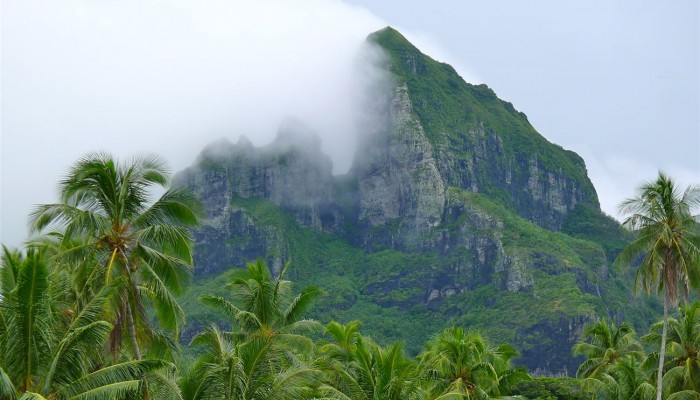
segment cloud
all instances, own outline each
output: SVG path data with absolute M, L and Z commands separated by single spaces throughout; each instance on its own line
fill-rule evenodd
M 699 184 L 697 172 L 681 165 L 672 163 L 661 166 L 657 163 L 619 154 L 602 154 L 594 152 L 590 147 L 584 147 L 579 153 L 586 161 L 589 176 L 597 191 L 602 210 L 607 214 L 621 221 L 624 217 L 619 212 L 619 206 L 626 199 L 636 197 L 638 188 L 647 182 L 656 180 L 659 171 L 663 171 L 673 179 L 681 191 L 691 185 Z
M 88 151 L 103 150 L 124 158 L 138 152 L 155 152 L 167 158 L 174 172 L 188 166 L 206 144 L 223 136 L 234 142 L 243 133 L 256 145 L 265 145 L 275 137 L 278 124 L 289 115 L 302 120 L 321 135 L 324 150 L 334 158 L 337 173 L 347 169 L 352 161 L 355 136 L 353 125 L 359 75 L 355 67 L 363 55 L 361 47 L 367 34 L 387 24 L 364 9 L 333 0 L 284 1 L 280 0 L 191 0 L 159 1 L 127 0 L 116 2 L 85 0 L 56 1 L 12 0 L 3 3 L 2 106 L 1 241 L 17 245 L 24 236 L 25 219 L 33 204 L 56 201 L 55 187 L 61 176 L 75 160 Z

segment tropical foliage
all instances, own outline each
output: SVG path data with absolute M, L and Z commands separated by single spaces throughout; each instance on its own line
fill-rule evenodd
M 306 316 L 311 308 L 326 292 L 312 285 L 296 291 L 287 277 L 290 263 L 275 270 L 260 259 L 229 275 L 221 295 L 202 294 L 200 301 L 226 318 L 199 329 L 188 345 L 189 358 L 182 353 L 177 334 L 185 319 L 176 298 L 188 282 L 192 261 L 192 239 L 186 226 L 197 223 L 198 207 L 191 195 L 181 190 L 168 190 L 169 176 L 161 159 L 143 156 L 123 165 L 104 154 L 92 154 L 79 161 L 61 184 L 61 202 L 38 207 L 30 218 L 36 236 L 21 250 L 3 247 L 0 268 L 0 399 L 93 399 L 280 400 L 325 399 L 360 400 L 575 399 L 592 398 L 626 400 L 667 399 L 700 399 L 700 302 L 679 306 L 676 318 L 668 316 L 668 307 L 699 281 L 697 223 L 689 210 L 700 204 L 699 192 L 692 188 L 678 197 L 671 181 L 663 175 L 624 207 L 633 213 L 627 224 L 639 230 L 637 239 L 622 251 L 617 264 L 624 265 L 643 257 L 636 281 L 642 289 L 658 288 L 665 296 L 665 316 L 639 340 L 631 324 L 599 319 L 584 329 L 584 340 L 573 347 L 573 354 L 584 358 L 577 374 L 579 378 L 532 378 L 524 368 L 512 365 L 519 355 L 509 344 L 492 345 L 479 331 L 454 326 L 436 334 L 415 358 L 408 355 L 400 341 L 385 346 L 360 333 L 360 321 L 322 324 Z M 156 184 L 167 191 L 151 205 L 148 190 Z
M 648 292 L 657 289 L 664 297 L 664 312 L 657 373 L 657 400 L 661 400 L 663 390 L 662 379 L 664 369 L 668 322 L 668 308 L 677 304 L 680 291 L 686 298 L 691 288 L 700 286 L 700 232 L 698 228 L 699 216 L 692 213 L 700 206 L 700 186 L 690 186 L 681 194 L 673 180 L 663 173 L 659 173 L 656 181 L 644 184 L 639 190 L 638 196 L 627 200 L 621 205 L 621 212 L 628 217 L 623 224 L 638 232 L 638 237 L 623 250 L 616 261 L 617 265 L 629 265 L 639 257 L 643 257 L 635 278 L 635 287 L 642 288 Z
M 440 333 L 433 340 L 427 344 L 427 350 L 421 355 L 421 365 L 432 382 L 429 391 L 436 399 L 447 398 L 474 399 L 491 398 L 501 398 L 500 396 L 510 393 L 514 385 L 531 378 L 523 368 L 511 368 L 510 359 L 519 355 L 510 345 L 503 345 L 495 347 L 489 346 L 480 334 L 459 328 L 451 328 Z
M 586 355 L 587 359 L 581 364 L 579 375 L 583 377 L 583 389 L 600 399 L 633 400 L 648 400 L 656 398 L 658 390 L 658 374 L 659 352 L 643 352 L 643 344 L 649 344 L 656 348 L 661 341 L 664 319 L 650 326 L 650 332 L 642 337 L 642 343 L 637 339 L 634 330 L 626 324 L 615 325 L 603 320 L 595 322 L 586 329 L 587 341 L 574 345 L 574 353 Z M 700 342 L 700 301 L 677 308 L 680 319 L 669 318 L 668 353 L 662 372 L 661 399 L 700 399 L 699 381 L 700 377 L 698 346 Z
M 362 336 L 358 329 L 358 322 L 353 322 L 345 326 L 332 321 L 327 328 L 327 333 L 333 339 L 319 349 L 323 357 L 317 363 L 326 374 L 326 378 L 319 391 L 324 397 L 336 399 L 359 400 L 380 399 L 384 400 L 415 399 L 421 398 L 422 390 L 417 365 L 406 356 L 400 343 L 395 343 L 385 348 Z
M 30 246 L 25 252 L 10 251 L 3 247 L 2 280 L 0 308 L 0 398 L 65 399 L 126 398 L 140 397 L 151 391 L 151 398 L 175 399 L 179 397 L 179 391 L 170 378 L 176 370 L 173 364 L 159 359 L 133 360 L 110 363 L 106 354 L 100 351 L 105 345 L 113 326 L 104 319 L 109 304 L 117 300 L 118 282 L 105 286 L 88 301 L 81 305 L 76 300 L 67 271 L 63 266 L 50 263 L 47 248 Z
M 168 189 L 169 176 L 163 160 L 156 156 L 137 157 L 126 164 L 119 163 L 107 154 L 88 154 L 74 165 L 60 185 L 60 203 L 43 205 L 36 208 L 30 218 L 32 230 L 59 238 L 57 259 L 75 261 L 68 266 L 75 268 L 73 276 L 80 301 L 85 301 L 112 282 L 119 282 L 117 288 L 119 295 L 111 314 L 112 331 L 110 336 L 112 349 L 116 352 L 122 343 L 122 332 L 126 336 L 136 359 L 142 358 L 139 343 L 163 342 L 163 335 L 152 328 L 145 313 L 144 300 L 149 300 L 161 326 L 177 336 L 177 327 L 185 320 L 182 310 L 173 297 L 188 282 L 192 260 L 192 247 L 191 234 L 184 226 L 197 224 L 196 206 L 193 196 L 184 190 L 167 190 L 154 204 L 149 204 L 149 191 L 155 186 Z
M 587 359 L 580 367 L 576 375 L 580 377 L 596 377 L 607 372 L 611 366 L 616 365 L 618 361 L 628 359 L 640 360 L 643 354 L 641 346 L 636 338 L 636 334 L 630 324 L 624 323 L 618 325 L 614 322 L 610 323 L 604 318 L 586 327 L 584 337 L 590 341 L 577 343 L 573 349 L 574 355 L 584 355 Z
M 692 304 L 679 307 L 679 319 L 668 318 L 667 357 L 664 364 L 663 387 L 667 394 L 680 392 L 685 390 L 700 393 L 700 301 Z M 661 341 L 663 321 L 652 325 L 650 334 L 646 335 L 641 339 L 658 347 Z M 655 362 L 659 357 L 658 353 L 652 353 L 649 358 Z

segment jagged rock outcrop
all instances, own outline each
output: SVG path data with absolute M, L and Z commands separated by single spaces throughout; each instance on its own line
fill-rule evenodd
M 206 252 L 197 252 L 196 264 L 203 273 L 217 273 L 231 266 L 242 265 L 259 255 L 273 253 L 278 255 L 269 259 L 269 264 L 278 267 L 287 259 L 283 241 L 284 232 L 256 227 L 252 222 L 247 210 L 235 204 L 237 198 L 255 198 L 269 200 L 291 215 L 301 226 L 330 230 L 336 229 L 341 220 L 340 212 L 332 205 L 333 189 L 332 164 L 328 156 L 322 153 L 318 136 L 301 122 L 289 118 L 281 124 L 277 137 L 271 144 L 257 149 L 244 136 L 234 145 L 224 139 L 212 144 L 203 150 L 193 167 L 177 175 L 175 184 L 193 188 L 197 197 L 203 200 L 206 214 L 201 228 L 195 231 L 195 238 L 199 248 L 207 248 Z
M 394 87 L 385 110 L 377 110 L 386 113 L 386 121 L 377 131 L 365 136 L 365 140 L 359 148 L 352 172 L 358 182 L 359 212 L 358 223 L 374 227 L 384 226 L 388 235 L 397 235 L 396 239 L 392 241 L 392 247 L 399 245 L 410 248 L 422 239 L 432 228 L 440 224 L 444 206 L 445 186 L 433 155 L 432 147 L 414 114 L 406 85 Z

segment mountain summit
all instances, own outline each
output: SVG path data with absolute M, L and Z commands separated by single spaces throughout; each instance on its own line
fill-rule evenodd
M 388 27 L 368 36 L 367 43 L 382 50 L 389 79 L 372 89 L 371 126 L 361 133 L 353 166 L 346 175 L 333 176 L 330 159 L 322 153 L 313 132 L 298 121 L 284 123 L 274 143 L 257 149 L 244 139 L 237 144 L 221 143 L 204 150 L 194 165 L 177 176 L 178 184 L 190 187 L 203 199 L 208 214 L 205 223 L 196 232 L 196 273 L 201 290 L 216 290 L 216 276 L 261 256 L 275 271 L 292 259 L 295 282 L 316 284 L 331 293 L 318 307 L 318 319 L 346 321 L 362 319 L 365 331 L 379 341 L 403 339 L 410 351 L 420 352 L 419 344 L 446 326 L 456 325 L 482 330 L 495 340 L 513 343 L 522 353 L 521 362 L 534 371 L 573 373 L 579 361 L 570 359 L 571 345 L 580 338 L 583 325 L 601 315 L 617 314 L 622 307 L 635 301 L 621 278 L 607 268 L 627 238 L 617 223 L 602 214 L 582 158 L 544 139 L 512 104 L 499 99 L 488 86 L 467 84 L 452 67 L 424 55 L 393 28 Z M 205 318 L 190 308 L 191 335 Z M 628 319 L 644 320 L 646 308 L 640 306 Z
M 584 162 L 578 155 L 549 142 L 531 126 L 525 114 L 516 110 L 511 103 L 501 100 L 485 85 L 472 85 L 464 81 L 451 66 L 438 62 L 423 54 L 394 29 L 388 27 L 370 35 L 368 40 L 380 46 L 388 57 L 388 67 L 395 80 L 394 106 L 403 107 L 400 123 L 418 129 L 431 147 L 431 151 L 446 187 L 457 187 L 498 198 L 523 217 L 547 229 L 560 230 L 570 212 L 580 203 L 599 210 L 596 192 L 587 175 Z

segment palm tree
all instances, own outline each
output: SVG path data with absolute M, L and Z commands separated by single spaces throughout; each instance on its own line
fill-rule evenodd
M 283 279 L 290 264 L 286 264 L 278 277 L 273 278 L 266 264 L 259 258 L 256 262 L 248 264 L 246 269 L 235 274 L 227 286 L 236 300 L 235 304 L 222 297 L 204 295 L 201 299 L 204 303 L 221 311 L 233 320 L 235 331 L 223 332 L 214 325 L 195 337 L 191 344 L 203 347 L 203 352 L 186 378 L 180 383 L 187 400 L 232 399 L 302 399 L 311 394 L 313 383 L 320 379 L 321 372 L 308 366 L 301 360 L 299 352 L 313 350 L 313 341 L 304 334 L 323 329 L 316 321 L 303 319 L 303 315 L 324 292 L 313 286 L 306 287 L 296 296 L 292 297 L 291 282 Z
M 28 247 L 25 252 L 11 251 L 3 247 L 3 259 L 0 268 L 2 283 L 0 345 L 0 399 L 29 398 L 35 399 L 102 398 L 142 398 L 145 391 L 149 391 L 152 399 L 163 398 L 179 398 L 179 392 L 167 376 L 173 372 L 175 366 L 162 360 L 137 360 L 106 366 L 101 351 L 112 328 L 111 324 L 102 319 L 106 306 L 115 296 L 118 283 L 106 286 L 82 308 L 75 310 L 66 269 L 49 265 L 46 248 Z
M 332 359 L 344 362 L 350 362 L 357 347 L 357 340 L 360 335 L 359 327 L 360 321 L 353 321 L 345 325 L 332 321 L 326 326 L 326 333 L 332 340 L 321 345 L 320 350 L 328 359 Z
M 291 263 L 286 263 L 277 277 L 273 278 L 268 267 L 262 259 L 258 259 L 253 263 L 248 263 L 246 269 L 233 275 L 230 282 L 227 286 L 240 307 L 220 296 L 205 295 L 201 297 L 202 302 L 223 312 L 232 318 L 237 324 L 242 334 L 248 337 L 260 337 L 286 343 L 297 346 L 309 348 L 313 346 L 313 342 L 303 334 L 321 331 L 324 327 L 314 320 L 302 318 L 316 300 L 326 293 L 314 286 L 305 287 L 297 296 L 292 297 L 292 282 L 283 279 Z
M 677 304 L 679 291 L 686 295 L 692 286 L 700 285 L 700 235 L 698 231 L 699 216 L 692 213 L 700 204 L 700 186 L 690 186 L 681 195 L 672 179 L 660 172 L 656 181 L 647 183 L 640 188 L 637 197 L 626 200 L 621 207 L 621 213 L 628 216 L 624 222 L 625 226 L 637 232 L 638 237 L 623 250 L 616 260 L 617 265 L 629 266 L 641 256 L 643 257 L 635 278 L 635 288 L 642 288 L 649 293 L 653 288 L 664 294 L 664 322 L 660 347 L 659 366 L 657 376 L 657 400 L 662 399 L 662 382 L 668 322 L 668 306 Z
M 665 394 L 673 394 L 685 391 L 700 393 L 700 302 L 696 302 L 690 305 L 679 307 L 680 319 L 669 318 L 667 343 L 668 351 L 668 358 L 665 362 L 665 373 L 663 378 Z M 652 325 L 650 334 L 644 336 L 643 339 L 658 346 L 661 339 L 661 332 L 663 328 L 663 321 Z M 658 359 L 658 352 L 650 355 L 650 359 Z
M 629 323 L 618 324 L 602 319 L 586 327 L 584 337 L 590 341 L 577 343 L 573 349 L 574 355 L 584 355 L 587 359 L 582 363 L 577 372 L 578 378 L 587 378 L 594 377 L 607 372 L 613 366 L 622 360 L 630 358 L 640 361 L 643 355 L 641 346 L 635 337 L 635 332 Z
M 321 372 L 306 365 L 283 351 L 272 342 L 261 337 L 251 338 L 246 340 L 230 332 L 223 332 L 214 325 L 194 338 L 190 344 L 198 346 L 202 352 L 189 374 L 180 381 L 184 399 L 189 400 L 246 400 L 261 399 L 278 400 L 311 398 L 312 388 L 315 382 L 320 380 Z
M 655 387 L 649 383 L 649 378 L 639 360 L 635 357 L 626 357 L 619 360 L 604 371 L 596 374 L 595 377 L 589 377 L 583 380 L 583 389 L 588 393 L 593 394 L 596 398 L 614 400 L 652 400 L 655 395 Z
M 516 398 L 503 396 L 516 384 L 530 378 L 523 368 L 511 368 L 510 359 L 518 355 L 512 347 L 505 345 L 494 347 L 489 346 L 479 333 L 472 331 L 466 331 L 462 328 L 454 327 L 447 329 L 440 333 L 431 341 L 427 345 L 426 351 L 421 355 L 421 365 L 428 377 L 428 381 L 432 383 L 429 392 L 437 399 L 471 399 Z
M 317 390 L 323 398 L 349 400 L 409 400 L 423 398 L 424 393 L 421 387 L 421 378 L 417 364 L 405 356 L 402 345 L 397 342 L 384 349 L 368 338 L 363 338 L 357 329 L 358 322 L 353 322 L 345 326 L 335 322 L 330 322 L 327 331 L 333 340 L 320 347 L 321 356 L 316 363 L 327 374 L 323 384 Z
M 60 203 L 43 205 L 36 208 L 30 219 L 33 232 L 44 232 L 59 229 L 54 235 L 60 239 L 60 256 L 78 262 L 74 275 L 81 278 L 79 292 L 83 299 L 88 299 L 103 287 L 124 276 L 119 290 L 121 294 L 113 321 L 112 346 L 116 350 L 121 343 L 121 332 L 126 332 L 135 358 L 141 359 L 139 342 L 159 336 L 149 326 L 144 310 L 144 297 L 150 300 L 162 327 L 177 335 L 177 328 L 184 318 L 183 312 L 173 297 L 189 279 L 192 262 L 192 242 L 190 232 L 182 226 L 197 224 L 196 203 L 191 195 L 183 190 L 167 190 L 157 201 L 149 205 L 149 191 L 155 186 L 168 188 L 169 174 L 162 159 L 156 156 L 136 157 L 127 164 L 120 164 L 107 154 L 89 154 L 75 164 L 60 185 Z

